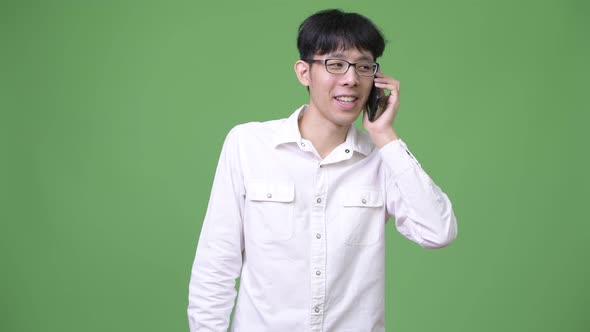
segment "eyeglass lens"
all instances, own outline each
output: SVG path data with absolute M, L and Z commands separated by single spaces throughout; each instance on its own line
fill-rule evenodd
M 327 71 L 334 74 L 344 74 L 348 70 L 350 65 L 347 61 L 336 59 L 328 59 L 325 63 Z M 372 76 L 375 74 L 377 65 L 373 62 L 360 62 L 355 64 L 354 65 L 355 69 L 357 73 L 362 76 Z

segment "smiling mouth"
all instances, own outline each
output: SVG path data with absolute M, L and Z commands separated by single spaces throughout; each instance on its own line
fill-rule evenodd
M 357 97 L 349 96 L 339 96 L 334 98 L 336 99 L 336 100 L 343 103 L 351 103 L 355 102 L 358 98 Z

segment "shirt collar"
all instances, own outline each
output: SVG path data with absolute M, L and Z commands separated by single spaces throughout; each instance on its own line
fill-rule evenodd
M 275 147 L 281 144 L 288 143 L 300 143 L 302 138 L 299 130 L 298 121 L 303 115 L 308 105 L 304 105 L 299 108 L 286 119 L 284 119 L 280 126 L 279 130 L 276 134 L 274 140 L 274 145 Z
M 307 109 L 308 105 L 303 105 L 292 113 L 288 118 L 283 120 L 281 127 L 275 136 L 274 143 L 275 147 L 282 144 L 291 143 L 295 143 L 299 144 L 302 142 L 302 138 L 299 129 L 298 121 Z M 358 152 L 366 156 L 372 152 L 375 146 L 371 141 L 369 136 L 365 133 L 361 131 L 353 124 L 348 131 L 346 139 L 343 145 L 350 148 L 353 151 Z

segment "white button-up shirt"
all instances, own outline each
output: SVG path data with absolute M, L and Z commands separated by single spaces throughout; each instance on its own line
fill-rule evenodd
M 426 248 L 444 247 L 455 239 L 457 231 L 456 220 L 448 197 L 436 186 L 401 140 L 396 140 L 378 150 L 366 134 L 351 126 L 345 141 L 322 160 L 310 141 L 303 139 L 298 128 L 298 119 L 306 111 L 304 105 L 287 119 L 239 125 L 232 129 L 224 143 L 197 249 L 189 287 L 188 317 L 191 331 L 226 331 L 236 295 L 235 280 L 240 276 L 239 289 L 231 331 L 261 332 L 266 331 L 384 331 L 385 226 L 389 216 L 394 216 L 396 229 L 407 238 Z

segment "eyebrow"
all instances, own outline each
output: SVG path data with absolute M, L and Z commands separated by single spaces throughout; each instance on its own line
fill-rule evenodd
M 373 61 L 373 60 L 370 56 L 363 54 L 363 55 L 356 59 L 356 61 Z M 328 54 L 329 57 L 345 58 L 345 55 L 342 53 L 331 53 L 333 54 Z

